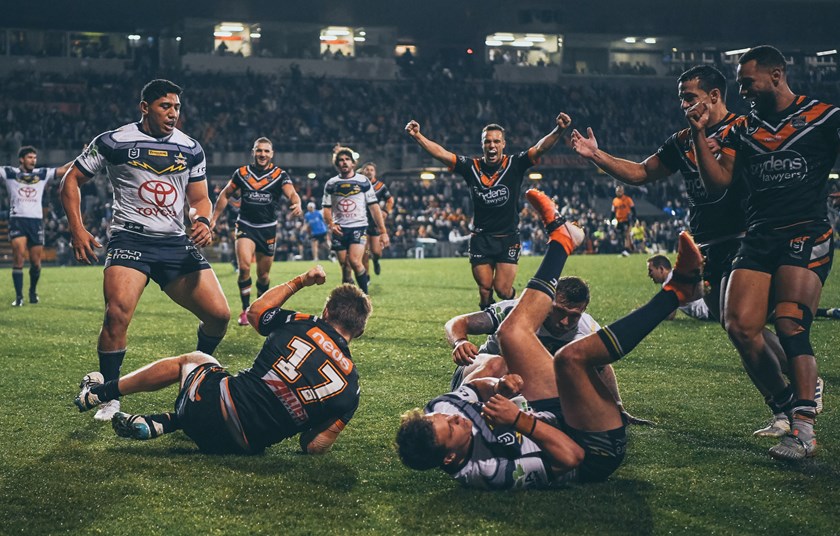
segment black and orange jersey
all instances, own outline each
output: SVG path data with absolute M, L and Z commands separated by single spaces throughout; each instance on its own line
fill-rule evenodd
M 477 233 L 508 234 L 518 232 L 519 220 L 519 199 L 525 172 L 536 163 L 531 149 L 512 156 L 504 155 L 499 166 L 490 166 L 481 158 L 471 158 L 464 156 L 456 156 L 449 168 L 463 177 L 469 186 L 473 203 L 474 211 L 471 230 Z
M 377 199 L 377 203 L 384 203 L 393 197 L 389 189 L 381 180 L 375 178 L 370 181 Z M 368 205 L 367 210 L 368 221 L 371 225 L 374 221 L 370 211 L 370 205 Z
M 250 165 L 240 167 L 233 174 L 230 181 L 234 188 L 234 194 L 241 194 L 241 206 L 238 220 L 255 227 L 264 227 L 276 224 L 276 213 L 283 186 L 293 183 L 288 173 L 271 163 L 265 170 L 258 172 Z
M 222 391 L 222 406 L 229 429 L 237 435 L 240 443 L 251 451 L 256 451 L 302 432 L 336 423 L 341 429 L 349 422 L 358 407 L 360 391 L 358 375 L 346 341 L 329 323 L 317 317 L 273 307 L 262 314 L 258 326 L 259 332 L 267 337 L 251 368 L 243 371 L 228 381 L 228 392 Z
M 803 96 L 797 96 L 791 106 L 778 113 L 761 117 L 754 111 L 749 115 L 736 120 L 727 136 L 723 138 L 723 152 L 736 158 L 732 181 L 744 180 L 747 188 L 746 218 L 749 227 L 778 227 L 804 221 L 825 220 L 827 216 L 828 175 L 836 159 L 840 145 L 840 108 Z
M 656 155 L 667 169 L 673 173 L 679 172 L 683 178 L 689 203 L 688 224 L 695 241 L 702 243 L 741 234 L 746 228 L 743 204 L 745 193 L 742 181 L 733 181 L 729 188 L 718 192 L 708 190 L 700 177 L 690 129 L 686 128 L 670 136 L 657 151 Z M 706 138 L 715 138 L 719 143 L 727 135 L 738 116 L 732 113 L 727 113 L 723 120 L 706 128 Z

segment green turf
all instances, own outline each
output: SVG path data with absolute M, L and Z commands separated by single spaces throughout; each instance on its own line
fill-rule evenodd
M 257 458 L 200 456 L 180 432 L 145 444 L 116 437 L 109 426 L 94 422 L 91 414 L 79 414 L 71 404 L 81 376 L 97 367 L 95 346 L 102 315 L 101 268 L 46 268 L 41 279 L 42 304 L 13 309 L 10 269 L 0 271 L 0 534 L 94 533 L 111 534 L 529 534 L 836 534 L 840 529 L 840 433 L 835 393 L 840 393 L 840 321 L 816 320 L 812 336 L 827 387 L 827 404 L 818 424 L 821 451 L 817 459 L 795 466 L 775 462 L 765 454 L 773 441 L 752 438 L 750 434 L 769 414 L 750 385 L 720 327 L 679 316 L 656 331 L 616 367 L 626 406 L 633 413 L 659 422 L 656 428 L 631 428 L 626 464 L 606 483 L 546 492 L 489 493 L 463 490 L 441 472 L 413 472 L 401 467 L 392 445 L 399 414 L 445 391 L 453 368 L 441 327 L 450 316 L 474 310 L 478 295 L 465 259 L 384 260 L 383 274 L 372 282 L 374 313 L 365 336 L 352 344 L 363 391 L 360 409 L 331 452 L 323 457 L 300 456 L 296 439 L 276 446 Z M 643 303 L 657 290 L 645 277 L 644 257 L 578 257 L 569 260 L 565 273 L 581 275 L 592 283 L 591 314 L 604 325 Z M 194 349 L 196 321 L 150 284 L 129 330 L 129 350 L 123 370 L 132 370 L 152 360 Z M 263 341 L 252 329 L 232 326 L 216 356 L 235 371 L 248 366 Z M 170 409 L 176 389 L 125 398 L 123 408 L 134 413 Z M 291 308 L 318 313 L 330 285 L 303 290 L 288 303 Z M 238 307 L 235 277 L 229 265 L 218 265 L 219 276 L 236 314 Z M 282 282 L 309 267 L 302 263 L 278 263 L 273 270 L 273 282 Z M 831 275 L 822 303 L 840 306 L 840 275 Z M 516 286 L 521 290 L 539 259 L 524 258 Z M 326 263 L 330 283 L 339 280 L 338 266 Z

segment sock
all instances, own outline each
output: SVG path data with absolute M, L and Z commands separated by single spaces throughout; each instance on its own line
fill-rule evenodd
M 268 290 L 270 285 L 270 280 L 267 280 L 265 284 L 260 283 L 259 279 L 256 285 L 258 293 L 258 297 L 260 296 Z
M 180 429 L 180 424 L 176 413 L 168 412 L 167 413 L 147 415 L 142 416 L 147 422 L 152 433 L 152 437 L 176 431 Z
M 553 300 L 555 296 L 557 282 L 563 269 L 568 256 L 566 250 L 562 244 L 553 240 L 548 243 L 546 252 L 539 267 L 534 276 L 525 287 L 540 291 L 548 295 Z
M 829 317 L 829 310 L 826 308 L 817 308 L 816 312 L 815 317 Z
M 92 387 L 90 391 L 99 398 L 100 401 L 105 402 L 112 400 L 119 399 L 122 394 L 119 390 L 118 385 L 119 380 L 109 380 L 102 384 Z
M 238 284 L 240 292 L 240 296 L 242 304 L 242 309 L 245 310 L 248 308 L 250 300 L 250 295 L 252 282 L 251 277 L 247 279 L 238 281 Z
M 659 292 L 645 305 L 607 326 L 597 332 L 614 359 L 619 359 L 634 349 L 650 332 L 670 315 L 680 305 L 675 292 L 663 290 Z
M 23 297 L 23 268 L 13 268 L 12 273 L 13 282 L 15 290 L 16 297 Z
M 816 402 L 809 400 L 796 400 L 793 405 L 792 434 L 806 442 L 814 439 L 814 428 L 816 413 Z
M 365 270 L 360 274 L 356 274 L 356 280 L 358 285 L 362 291 L 366 294 L 368 294 L 368 285 L 370 278 L 369 274 Z
M 113 380 L 118 380 L 120 375 L 120 369 L 126 353 L 126 349 L 119 349 L 121 350 L 107 351 L 98 351 L 99 363 L 99 370 L 103 375 L 105 382 Z
M 224 336 L 212 336 L 204 333 L 200 324 L 197 331 L 197 343 L 196 350 L 207 354 L 212 355 Z
M 493 306 L 496 302 L 491 298 L 489 302 L 485 304 L 480 302 L 479 305 L 479 309 L 481 310 L 485 310 Z
M 30 266 L 29 272 L 30 280 L 30 284 L 29 291 L 30 295 L 35 294 L 36 290 L 37 284 L 39 280 L 41 272 L 41 267 L 36 267 Z

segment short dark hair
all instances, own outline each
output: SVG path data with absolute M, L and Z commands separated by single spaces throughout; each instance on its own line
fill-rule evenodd
M 396 438 L 396 445 L 399 456 L 404 465 L 414 470 L 426 470 L 442 466 L 447 453 L 445 448 L 437 443 L 432 422 L 425 418 L 422 409 L 416 408 L 404 413 L 401 417 L 401 421 Z
M 182 88 L 170 81 L 165 79 L 154 79 L 147 83 L 141 90 L 141 101 L 144 101 L 150 104 L 162 97 L 168 94 L 173 93 L 179 96 L 182 92 Z
M 372 307 L 369 297 L 355 285 L 345 283 L 333 289 L 328 296 L 324 309 L 327 313 L 327 321 L 344 330 L 354 338 L 358 337 L 364 332 L 367 321 L 372 311 Z
M 740 57 L 739 61 L 739 65 L 743 65 L 748 62 L 755 60 L 757 65 L 764 68 L 778 68 L 785 72 L 786 66 L 786 61 L 784 56 L 781 51 L 774 47 L 769 45 L 761 45 L 752 48 Z
M 356 158 L 352 149 L 348 147 L 341 146 L 334 152 L 333 157 L 333 165 L 336 166 L 338 165 L 338 160 L 339 156 L 344 155 L 349 156 L 351 160 L 355 163 L 356 162 Z
M 486 132 L 491 131 L 499 131 L 501 132 L 503 137 L 505 136 L 505 130 L 501 125 L 494 123 L 485 126 L 482 130 L 482 138 Z
M 698 79 L 698 86 L 708 94 L 714 89 L 718 89 L 725 100 L 727 89 L 727 83 L 723 74 L 717 69 L 711 66 L 705 65 L 697 65 L 682 73 L 678 79 L 678 83 L 683 83 L 694 79 Z
M 18 154 L 18 158 L 23 158 L 27 155 L 31 153 L 33 153 L 37 155 L 37 150 L 34 146 L 28 145 L 27 145 L 20 148 Z
M 559 278 L 556 288 L 556 294 L 562 302 L 568 305 L 577 304 L 584 304 L 588 305 L 590 301 L 590 290 L 586 281 L 576 276 L 567 276 Z
M 664 255 L 659 254 L 651 257 L 646 261 L 656 268 L 665 268 L 671 271 L 672 267 L 670 260 Z

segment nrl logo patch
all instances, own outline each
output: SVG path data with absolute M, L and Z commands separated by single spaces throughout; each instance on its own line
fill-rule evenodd
M 791 126 L 796 129 L 800 129 L 804 128 L 807 124 L 807 119 L 803 116 L 799 115 L 792 118 L 791 122 Z

